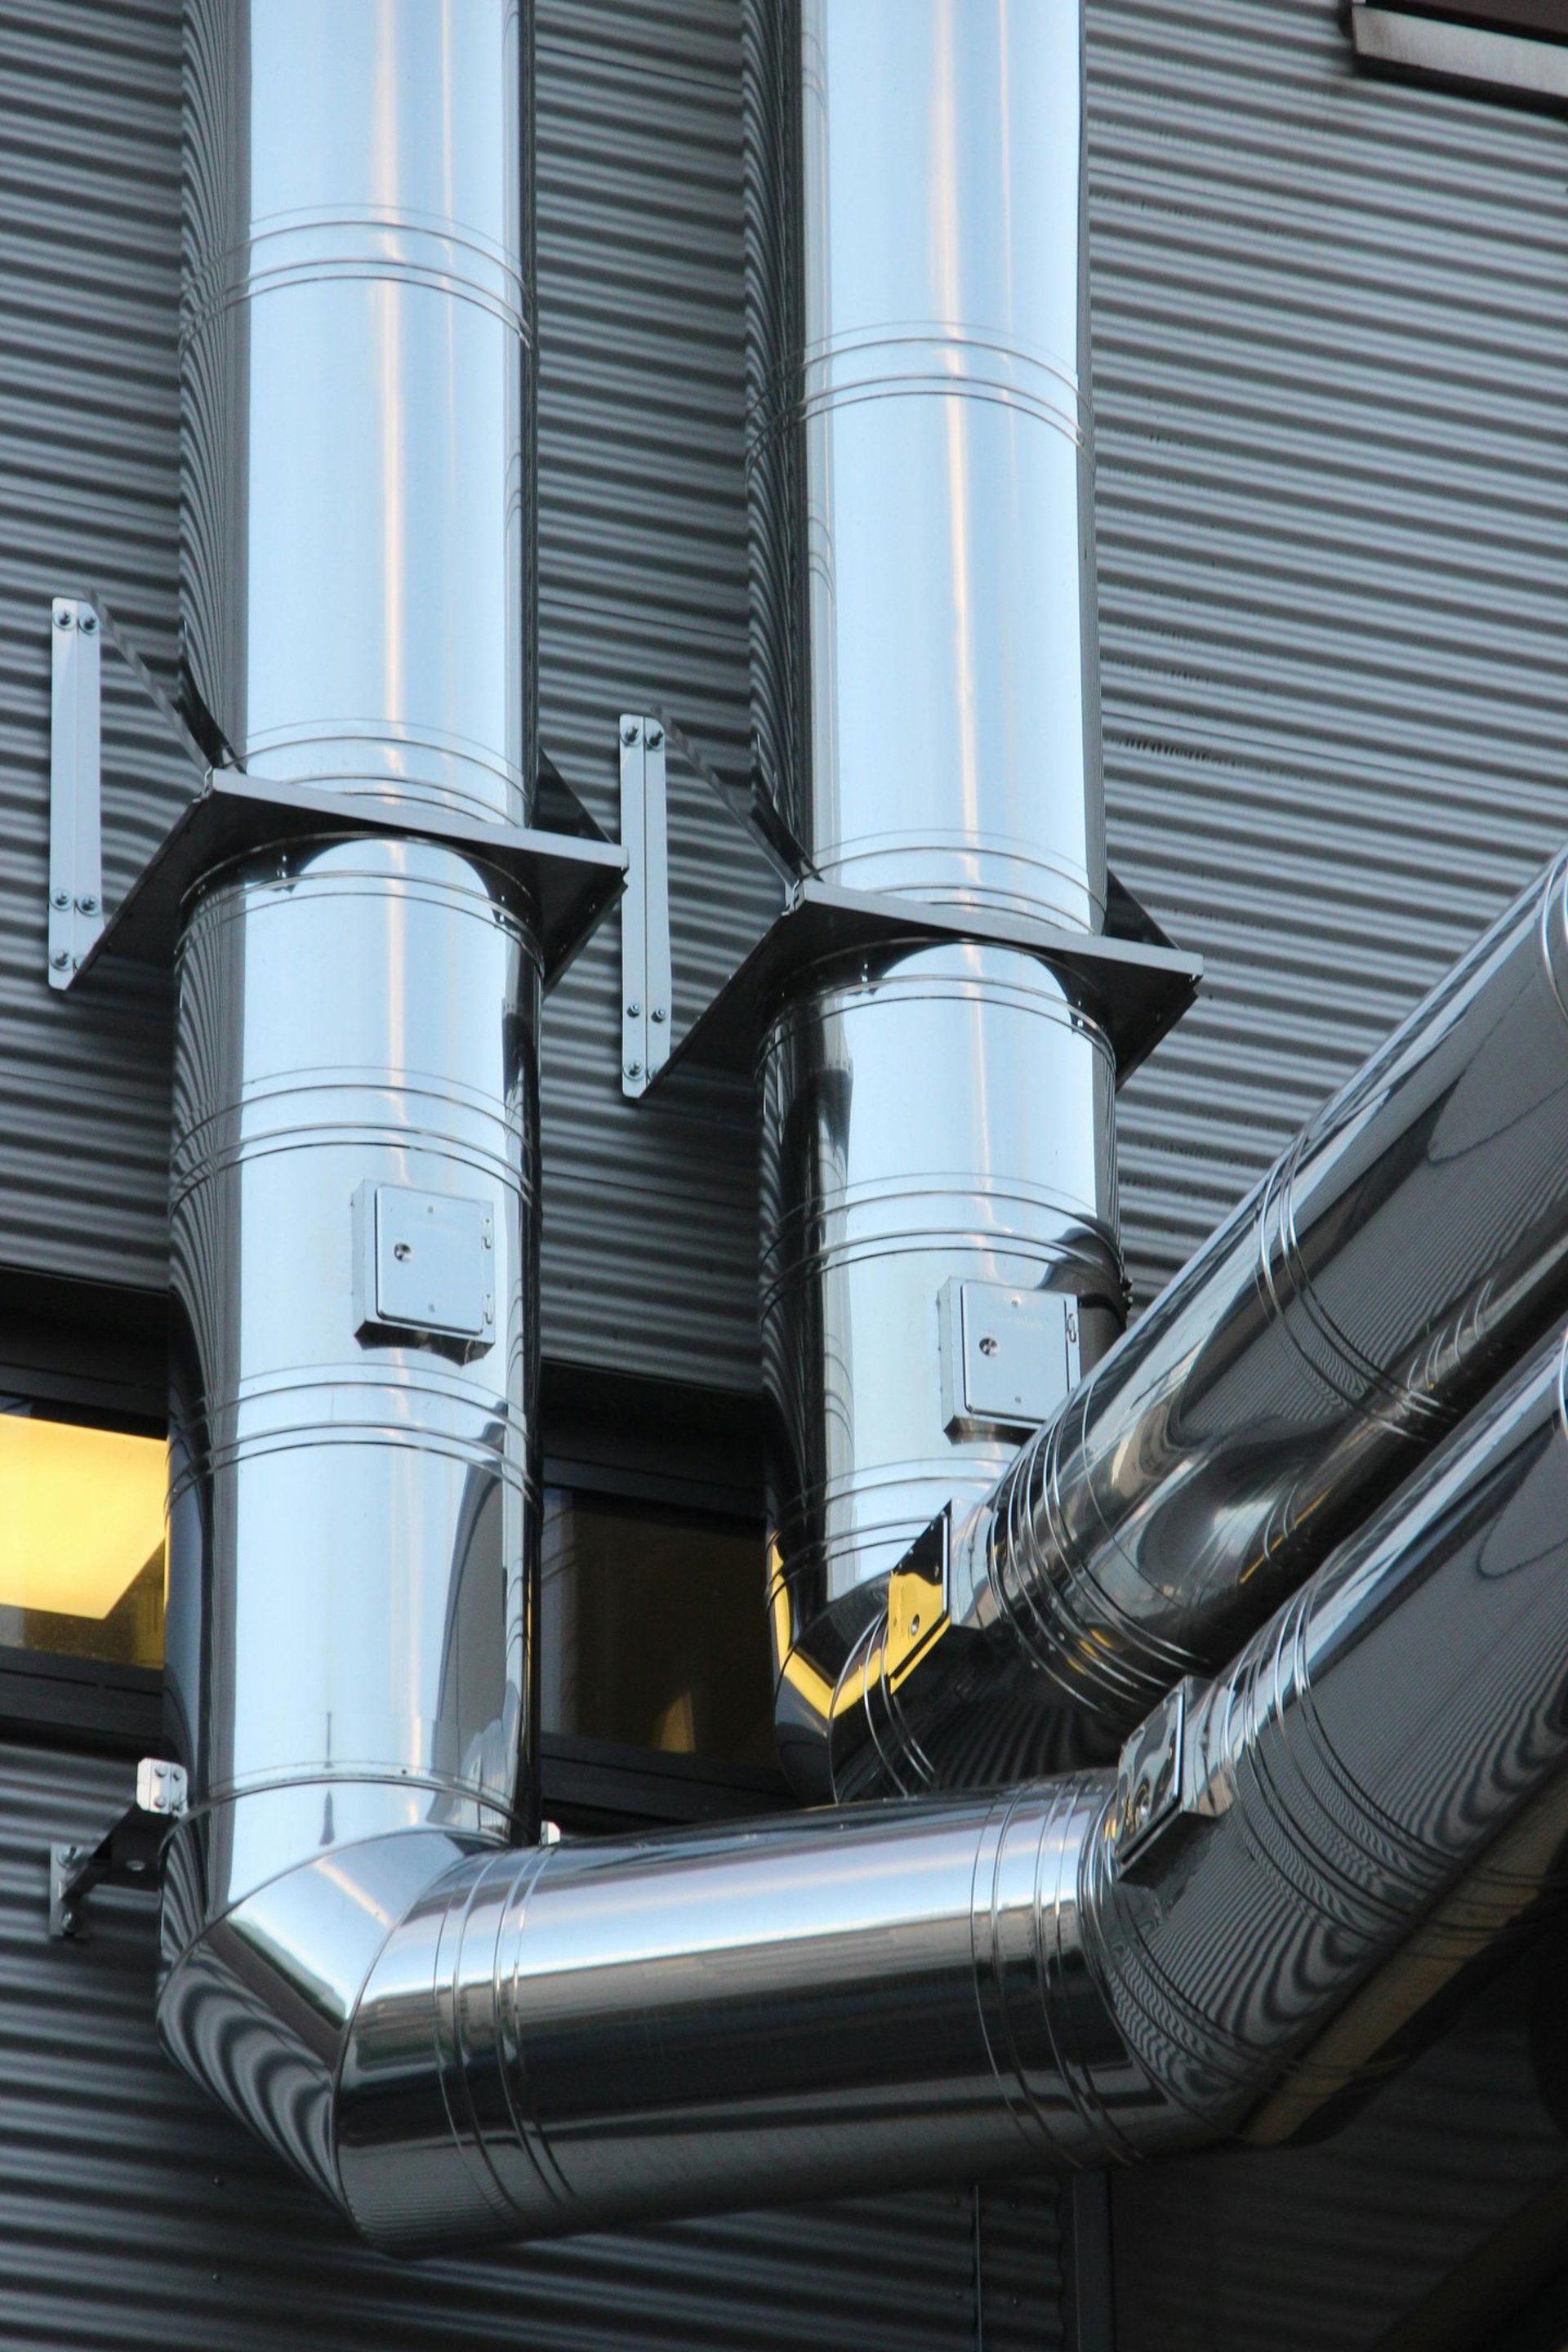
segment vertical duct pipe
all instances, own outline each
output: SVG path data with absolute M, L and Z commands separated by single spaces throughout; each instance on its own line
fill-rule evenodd
M 1105 882 L 1098 704 L 1087 309 L 1081 11 L 1078 0 L 747 0 L 752 536 L 759 753 L 792 825 L 824 878 L 951 908 L 1011 911 L 1091 932 L 1104 926 Z M 955 1405 L 952 1369 L 965 1309 L 1019 1314 L 1047 1370 L 1030 1404 L 1041 1418 L 1120 1326 L 1125 1289 L 1116 1240 L 1110 1048 L 1039 961 L 997 946 L 910 943 L 798 974 L 763 1036 L 762 1329 L 770 1431 L 770 1582 L 784 1759 L 808 1791 L 824 1788 L 826 1713 L 839 1668 L 898 1559 L 948 1499 L 979 1500 L 1007 1463 L 1007 1432 Z
M 482 856 L 348 825 L 259 849 L 206 875 L 185 906 L 178 958 L 172 1212 L 174 1311 L 168 1681 L 194 1796 L 168 1874 L 161 2029 L 177 2058 L 334 2194 L 326 2127 L 339 2021 L 384 1927 L 444 1862 L 533 1821 L 528 1738 L 530 1564 L 536 1538 L 536 1052 L 541 962 L 532 908 Z M 190 0 L 187 16 L 186 634 L 192 688 L 230 757 L 257 779 L 498 824 L 527 822 L 535 772 L 531 639 L 533 491 L 528 18 L 515 0 Z

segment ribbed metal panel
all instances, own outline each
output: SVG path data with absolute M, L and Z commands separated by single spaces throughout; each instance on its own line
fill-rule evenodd
M 50 593 L 88 584 L 102 592 L 155 662 L 172 663 L 176 628 L 180 41 L 178 10 L 166 0 L 0 0 L 0 1264 L 150 1286 L 164 1283 L 169 1037 L 162 988 L 121 981 L 62 999 L 45 982 Z
M 662 706 L 717 759 L 743 771 L 749 757 L 739 16 L 731 0 L 539 0 L 539 78 L 542 727 L 551 755 L 610 830 L 617 829 L 616 714 Z M 756 1385 L 756 1145 L 751 1119 L 625 1101 L 619 1089 L 619 939 L 612 923 L 552 998 L 544 1034 L 544 1345 L 550 1354 L 717 1387 Z M 671 763 L 670 853 L 677 1010 L 690 1009 L 733 967 L 765 924 L 774 899 L 758 859 L 717 802 Z
M 1356 71 L 1333 0 L 1090 0 L 1091 178 L 1101 619 L 1111 861 L 1173 933 L 1208 959 L 1205 997 L 1122 1097 L 1122 1194 L 1129 1253 L 1143 1296 L 1164 1280 L 1299 1123 L 1568 832 L 1568 224 L 1560 121 L 1476 97 L 1368 79 Z
M 53 1840 L 94 1836 L 130 1796 L 126 1767 L 0 1746 L 0 2341 L 16 2351 L 164 2352 L 172 2345 L 217 2352 L 351 2352 L 502 2345 L 534 2351 L 797 2352 L 805 2344 L 866 2352 L 969 2352 L 980 2341 L 974 2198 L 967 2189 L 744 2217 L 414 2265 L 395 2264 L 349 2241 L 321 2200 L 289 2179 L 163 2059 L 153 2034 L 153 1906 L 139 1895 L 100 1895 L 92 1941 L 67 1947 L 47 1939 L 47 1849 Z M 980 2242 L 986 2295 L 984 2342 L 1045 2352 L 1060 2340 L 1054 2190 L 986 2191 Z
M 1206 998 L 1123 1097 L 1123 1200 L 1131 1254 L 1144 1295 L 1168 1275 L 1307 1111 L 1427 983 L 1563 831 L 1568 465 L 1559 419 L 1568 349 L 1568 244 L 1555 121 L 1481 99 L 1370 79 L 1352 68 L 1332 0 L 1092 0 L 1090 60 L 1101 598 L 1112 858 L 1172 929 L 1209 958 Z M 74 581 L 102 586 L 154 660 L 171 661 L 175 605 L 178 24 L 175 0 L 0 0 L 0 330 L 5 453 L 0 499 L 0 1263 L 161 1284 L 167 1049 L 159 990 L 105 981 L 78 1002 L 50 996 L 42 978 L 49 591 Z M 746 727 L 738 45 L 732 0 L 539 0 L 545 740 L 572 782 L 614 825 L 616 712 L 661 700 L 725 758 L 742 759 Z M 556 998 L 546 1050 L 546 1347 L 561 1358 L 742 1389 L 755 1382 L 753 1140 L 734 1119 L 621 1100 L 614 927 Z M 678 780 L 673 833 L 680 994 L 689 1003 L 745 946 L 768 901 L 749 851 L 699 786 Z

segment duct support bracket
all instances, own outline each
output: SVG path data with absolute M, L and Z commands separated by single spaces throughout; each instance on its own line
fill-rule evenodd
M 1106 931 L 1093 935 L 995 910 L 942 907 L 905 897 L 842 888 L 823 880 L 791 834 L 755 770 L 745 786 L 722 778 L 663 712 L 657 710 L 619 719 L 622 838 L 627 857 L 627 882 L 622 914 L 622 1013 L 620 1048 L 623 1093 L 635 1100 L 663 1090 L 680 1071 L 750 1080 L 758 1040 L 772 1009 L 795 975 L 829 957 L 869 956 L 888 945 L 970 943 L 1023 949 L 1054 970 L 1072 1003 L 1103 1028 L 1114 1052 L 1119 1085 L 1143 1061 L 1194 1001 L 1203 973 L 1202 958 L 1176 948 L 1114 875 L 1109 880 Z M 677 751 L 751 835 L 784 887 L 782 907 L 765 933 L 695 1017 L 676 1034 L 670 942 L 666 757 Z
M 48 866 L 47 977 L 52 988 L 68 989 L 103 930 L 100 832 L 100 639 L 99 614 L 87 599 L 62 595 L 52 599 L 51 653 L 50 814 Z
M 86 1906 L 94 1889 L 104 1885 L 154 1891 L 159 1884 L 163 1848 L 175 1822 L 186 1811 L 188 1780 L 181 1765 L 159 1759 L 145 1759 L 138 1766 L 135 1801 L 108 1828 L 94 1847 L 62 1843 L 50 1848 L 48 1933 L 53 1938 L 80 1940 L 87 1935 Z
M 263 784 L 233 765 L 209 763 L 175 707 L 124 641 L 100 597 L 54 599 L 48 961 L 50 985 L 69 989 L 109 957 L 153 965 L 171 962 L 185 893 L 206 871 L 246 852 L 332 832 L 426 840 L 475 854 L 528 889 L 537 907 L 547 989 L 556 982 L 620 894 L 626 873 L 625 851 L 605 838 L 547 759 L 541 761 L 538 825 L 527 828 L 472 820 L 432 806 L 377 801 L 306 786 Z M 100 644 L 105 638 L 122 659 L 145 709 L 149 704 L 190 771 L 192 792 L 176 808 L 164 835 L 111 912 L 102 908 Z

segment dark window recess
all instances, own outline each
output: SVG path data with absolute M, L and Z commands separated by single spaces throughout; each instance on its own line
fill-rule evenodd
M 552 1487 L 545 1495 L 541 1633 L 542 1730 L 550 1733 L 762 1769 L 774 1765 L 771 1671 L 763 1609 L 761 1536 L 756 1527 Z

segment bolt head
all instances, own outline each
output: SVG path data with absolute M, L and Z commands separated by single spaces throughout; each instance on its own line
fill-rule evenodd
M 63 630 L 69 630 L 73 625 L 73 615 L 68 609 L 59 609 L 54 614 L 55 626 Z
M 69 909 L 71 903 L 70 894 L 67 890 L 58 889 L 51 894 L 51 905 L 58 911 L 66 911 Z
M 667 1017 L 666 1008 L 659 1006 L 652 1008 L 651 1018 L 655 1024 L 663 1024 Z
M 627 724 L 621 730 L 621 742 L 628 748 L 636 745 L 638 740 L 639 729 L 634 724 Z
M 78 1924 L 78 1913 L 73 1906 L 64 1906 L 59 1912 L 59 1926 L 62 1931 L 68 1934 L 74 1932 Z
M 89 635 L 96 633 L 98 623 L 96 615 L 89 612 L 82 615 L 80 625 L 82 632 Z
M 99 902 L 96 897 L 89 893 L 79 896 L 76 902 L 78 911 L 86 916 L 93 916 L 99 911 Z
M 70 967 L 71 959 L 68 950 L 61 949 L 53 952 L 50 958 L 51 968 L 63 971 Z
M 642 1066 L 640 1061 L 631 1061 L 625 1066 L 625 1074 L 628 1078 L 635 1079 L 640 1078 L 642 1075 Z
M 663 743 L 664 738 L 662 729 L 655 727 L 648 730 L 646 738 L 648 748 L 657 750 Z
M 629 1019 L 635 1019 L 640 1017 L 641 1009 L 639 1002 L 628 1002 L 626 1008 L 626 1016 Z

